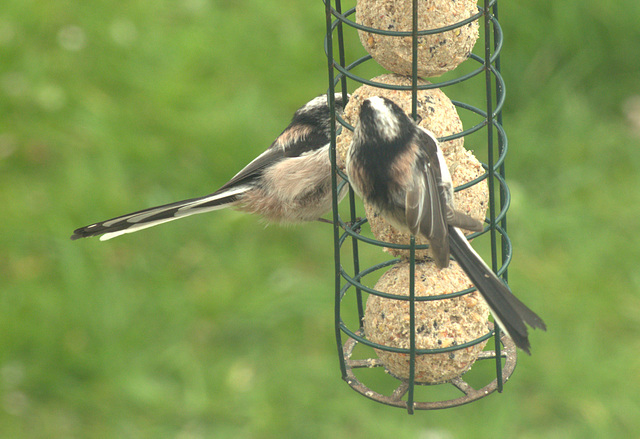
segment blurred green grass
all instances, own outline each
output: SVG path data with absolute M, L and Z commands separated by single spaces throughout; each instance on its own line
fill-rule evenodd
M 506 35 L 502 66 L 508 95 L 503 117 L 510 144 L 508 175 L 514 198 L 508 222 L 516 253 L 510 271 L 510 285 L 546 320 L 550 331 L 532 335 L 533 357 L 523 356 L 504 393 L 461 408 L 412 416 L 359 397 L 341 381 L 333 338 L 332 249 L 330 229 L 321 223 L 289 228 L 265 227 L 256 218 L 229 211 L 195 217 L 104 243 L 94 240 L 68 241 L 73 228 L 135 209 L 210 192 L 268 145 L 299 105 L 326 88 L 326 61 L 322 48 L 324 21 L 322 2 L 210 1 L 205 0 L 106 2 L 7 0 L 0 12 L 0 218 L 0 438 L 183 438 L 355 437 L 446 438 L 478 437 L 561 438 L 639 437 L 640 363 L 639 229 L 640 205 L 640 59 L 637 55 L 639 5 L 638 1 L 501 3 L 501 23 Z

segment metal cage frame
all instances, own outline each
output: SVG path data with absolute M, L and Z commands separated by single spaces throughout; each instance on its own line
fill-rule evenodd
M 481 109 L 463 102 L 451 100 L 457 108 L 473 112 L 482 118 L 481 122 L 463 131 L 438 139 L 442 142 L 462 137 L 483 129 L 487 131 L 487 162 L 482 164 L 486 173 L 454 190 L 465 189 L 486 179 L 489 190 L 489 207 L 485 230 L 469 235 L 469 239 L 489 233 L 491 248 L 491 268 L 507 282 L 507 268 L 512 258 L 512 247 L 507 232 L 507 212 L 510 202 L 510 193 L 505 178 L 505 160 L 508 143 L 506 134 L 502 126 L 502 110 L 505 99 L 505 85 L 500 72 L 500 54 L 503 43 L 503 35 L 498 20 L 498 0 L 483 0 L 483 6 L 478 6 L 478 13 L 460 22 L 436 29 L 418 30 L 417 0 L 412 0 L 412 31 L 406 32 L 381 30 L 357 24 L 348 17 L 355 13 L 355 7 L 343 13 L 341 0 L 323 0 L 325 5 L 326 31 L 324 46 L 327 57 L 329 78 L 328 99 L 332 115 L 330 157 L 332 169 L 335 288 L 335 333 L 342 377 L 354 390 L 369 398 L 388 405 L 404 408 L 411 414 L 416 410 L 439 409 L 457 406 L 477 400 L 495 391 L 502 392 L 504 384 L 514 371 L 517 358 L 515 344 L 496 327 L 482 337 L 464 344 L 438 349 L 416 349 L 415 301 L 440 300 L 471 293 L 475 288 L 437 296 L 415 297 L 415 250 L 429 247 L 416 244 L 413 235 L 408 245 L 391 244 L 362 236 L 359 230 L 368 220 L 357 218 L 354 191 L 349 189 L 350 221 L 343 221 L 338 212 L 338 194 L 349 178 L 336 165 L 337 128 L 353 130 L 335 111 L 335 92 L 339 84 L 346 101 L 348 81 L 394 90 L 410 90 L 412 94 L 412 117 L 417 116 L 417 90 L 442 88 L 461 83 L 484 73 L 486 107 Z M 494 350 L 482 352 L 479 360 L 495 360 L 496 379 L 477 390 L 459 377 L 446 382 L 462 392 L 463 396 L 449 400 L 425 402 L 415 401 L 415 359 L 417 355 L 441 353 L 465 348 L 482 342 L 494 336 Z M 466 62 L 477 62 L 481 65 L 469 73 L 438 83 L 418 85 L 417 64 L 418 36 L 440 33 L 460 27 L 478 19 L 484 26 L 484 58 L 473 53 Z M 412 38 L 412 86 L 395 86 L 367 80 L 352 73 L 353 68 L 372 59 L 371 55 L 364 56 L 347 65 L 344 41 L 343 26 L 381 35 Z M 397 348 L 374 343 L 366 339 L 363 328 L 364 309 L 363 292 L 397 300 L 409 301 L 410 317 L 409 349 Z M 400 296 L 381 292 L 364 285 L 361 280 L 372 273 L 397 263 L 401 259 L 392 259 L 361 271 L 358 249 L 360 241 L 365 244 L 410 250 L 410 275 L 409 296 Z M 353 369 L 383 366 L 378 359 L 351 360 L 354 347 L 359 343 L 378 349 L 410 355 L 409 380 L 402 380 L 391 395 L 384 395 L 367 387 L 353 374 Z M 352 330 L 342 320 L 342 303 L 353 290 L 359 317 L 359 329 Z M 341 246 L 350 238 L 354 273 L 350 275 L 342 264 Z M 334 44 L 337 44 L 338 58 L 334 57 Z M 338 176 L 345 180 L 338 184 Z M 347 338 L 343 344 L 343 333 Z

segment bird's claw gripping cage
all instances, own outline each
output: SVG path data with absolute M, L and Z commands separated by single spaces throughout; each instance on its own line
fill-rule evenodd
M 438 409 L 456 406 L 474 401 L 502 388 L 514 370 L 516 363 L 516 348 L 512 341 L 501 332 L 497 326 L 482 337 L 464 344 L 435 349 L 416 349 L 415 303 L 425 300 L 442 300 L 471 293 L 474 288 L 438 296 L 416 297 L 414 289 L 415 251 L 426 248 L 417 244 L 412 236 L 409 245 L 394 245 L 410 252 L 409 291 L 408 297 L 384 293 L 368 287 L 362 283 L 363 278 L 395 264 L 401 260 L 395 258 L 361 270 L 359 251 L 359 243 L 384 247 L 395 247 L 391 244 L 363 236 L 359 230 L 368 221 L 357 216 L 353 190 L 349 191 L 349 220 L 343 220 L 338 211 L 338 195 L 347 176 L 338 168 L 336 161 L 337 128 L 353 130 L 352 126 L 335 113 L 334 94 L 339 84 L 345 99 L 350 81 L 384 89 L 409 90 L 412 94 L 412 116 L 416 118 L 417 94 L 419 90 L 448 87 L 484 75 L 484 93 L 486 106 L 482 109 L 464 102 L 452 100 L 456 108 L 473 113 L 481 118 L 480 122 L 465 130 L 439 139 L 441 142 L 463 137 L 486 129 L 487 155 L 483 175 L 457 188 L 461 191 L 486 179 L 489 190 L 489 202 L 487 224 L 483 232 L 472 234 L 471 238 L 484 235 L 489 237 L 491 252 L 491 267 L 506 280 L 506 270 L 511 258 L 511 244 L 506 232 L 506 213 L 510 200 L 509 190 L 505 180 L 504 160 L 507 150 L 507 137 L 502 125 L 501 111 L 504 103 L 505 87 L 500 72 L 500 55 L 503 37 L 498 21 L 497 0 L 486 0 L 475 15 L 453 24 L 435 29 L 418 30 L 418 0 L 413 0 L 408 14 L 412 15 L 412 30 L 408 32 L 381 30 L 359 24 L 350 18 L 355 12 L 356 7 L 343 12 L 341 0 L 324 0 L 326 23 L 325 52 L 328 59 L 329 86 L 328 97 L 332 113 L 331 157 L 333 176 L 333 199 L 335 282 L 335 332 L 343 379 L 356 391 L 369 398 L 388 405 L 404 408 L 410 413 L 417 409 Z M 482 342 L 494 337 L 494 349 L 482 351 L 478 359 L 495 362 L 495 377 L 487 384 L 476 388 L 459 376 L 444 383 L 458 390 L 457 396 L 433 401 L 418 401 L 416 397 L 415 362 L 417 356 L 456 351 Z M 419 36 L 435 34 L 457 29 L 476 20 L 484 26 L 484 55 L 470 54 L 468 63 L 478 62 L 479 66 L 468 73 L 435 84 L 418 84 L 417 50 Z M 344 32 L 345 27 L 382 35 L 411 38 L 412 50 L 411 86 L 393 86 L 365 79 L 353 73 L 355 68 L 371 60 L 371 55 L 360 57 L 347 65 Z M 364 334 L 364 320 L 365 310 L 363 294 L 380 296 L 409 302 L 409 347 L 405 349 L 377 344 L 367 339 Z M 401 379 L 384 394 L 372 389 L 356 376 L 356 371 L 371 368 L 382 370 L 382 363 L 374 357 L 354 359 L 353 354 L 358 345 L 409 355 L 409 378 Z M 352 328 L 346 323 L 343 315 L 344 303 L 351 300 L 357 310 L 357 318 Z M 342 255 L 345 242 L 350 242 L 351 255 L 347 258 Z M 348 259 L 352 265 L 353 273 L 349 274 L 343 263 Z

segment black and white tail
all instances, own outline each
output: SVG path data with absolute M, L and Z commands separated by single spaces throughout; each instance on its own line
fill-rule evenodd
M 456 228 L 449 225 L 450 249 L 454 258 L 476 287 L 487 303 L 496 322 L 510 337 L 519 348 L 530 354 L 530 346 L 527 329 L 525 322 L 533 328 L 539 328 L 546 331 L 546 326 L 542 319 L 517 298 L 509 289 L 493 272 L 471 246 L 462 232 Z
M 72 240 L 101 235 L 100 240 L 104 241 L 121 235 L 134 232 L 195 214 L 203 213 L 228 207 L 236 203 L 241 195 L 252 187 L 245 185 L 224 190 L 202 197 L 184 200 L 146 209 L 76 229 L 71 237 Z

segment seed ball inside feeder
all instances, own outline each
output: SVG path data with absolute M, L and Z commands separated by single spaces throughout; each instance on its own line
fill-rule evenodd
M 489 193 L 486 179 L 466 189 L 454 192 L 454 198 L 456 209 L 480 221 L 484 221 L 489 200 Z M 454 187 L 459 186 L 475 179 L 486 172 L 481 164 L 471 152 L 463 148 L 453 153 L 444 156 L 451 174 Z M 408 245 L 410 241 L 410 234 L 399 230 L 392 226 L 369 204 L 365 203 L 365 213 L 372 232 L 377 240 L 391 243 Z M 383 250 L 396 257 L 409 258 L 409 250 L 386 248 Z M 431 249 L 426 249 L 416 249 L 415 256 L 416 260 L 432 259 Z M 416 245 L 423 245 L 429 243 L 427 239 L 421 236 L 416 236 Z M 463 230 L 467 235 L 471 232 Z
M 415 302 L 416 349 L 434 349 L 460 345 L 477 339 L 490 331 L 488 322 L 489 308 L 477 291 L 450 299 Z M 364 329 L 367 340 L 386 346 L 408 349 L 410 342 L 410 318 L 408 301 L 383 298 L 375 295 L 370 295 L 367 301 L 364 319 Z M 443 383 L 461 375 L 471 368 L 486 344 L 486 340 L 478 344 L 462 349 L 444 353 L 416 355 L 414 378 L 417 383 L 432 384 Z M 461 291 L 473 286 L 457 263 L 452 262 L 448 268 L 440 270 L 432 263 L 417 263 L 415 267 L 415 296 L 431 296 Z M 375 285 L 376 290 L 397 295 L 409 296 L 409 262 L 400 262 L 384 274 Z M 410 355 L 374 349 L 387 372 L 396 377 L 403 380 L 409 379 Z
M 479 22 L 475 20 L 467 24 L 445 32 L 418 36 L 418 76 L 435 77 L 454 69 L 468 58 L 479 36 L 478 32 Z M 358 0 L 356 8 L 356 23 L 380 30 L 410 32 L 412 28 L 412 0 Z M 412 36 L 387 36 L 359 30 L 359 37 L 363 46 L 376 62 L 389 71 L 404 75 L 412 75 Z M 458 23 L 478 13 L 477 0 L 424 0 L 418 2 L 418 30 L 433 30 Z
M 429 130 L 438 138 L 452 135 L 463 131 L 462 122 L 451 100 L 439 89 L 417 90 L 417 111 L 419 119 L 418 125 Z M 359 118 L 359 114 L 362 103 L 368 98 L 375 96 L 385 97 L 391 100 L 404 110 L 406 114 L 411 115 L 411 104 L 412 94 L 410 90 L 389 90 L 367 85 L 363 85 L 353 92 L 344 110 L 343 117 L 346 122 L 355 127 Z M 344 127 L 337 139 L 337 163 L 339 168 L 344 171 L 345 167 L 347 152 L 352 140 L 352 131 Z M 385 74 L 372 79 L 373 82 L 392 85 L 411 86 L 411 78 L 394 74 Z M 463 148 L 465 138 L 458 138 L 441 143 L 441 147 L 445 156 Z M 431 84 L 419 78 L 418 85 Z

